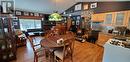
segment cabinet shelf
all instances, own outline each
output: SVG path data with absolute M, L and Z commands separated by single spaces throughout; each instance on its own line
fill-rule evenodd
M 0 36 L 1 34 L 0 39 L 0 62 L 8 62 L 13 59 L 16 59 L 16 49 L 17 51 L 16 47 L 16 43 L 14 35 L 15 35 L 13 31 L 14 31 L 12 27 L 13 25 L 13 18 L 9 18 L 11 17 L 8 15 L 0 15 Z

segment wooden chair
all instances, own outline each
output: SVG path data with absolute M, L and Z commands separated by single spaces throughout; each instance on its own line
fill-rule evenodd
M 33 39 L 32 38 L 28 36 L 28 38 L 29 40 L 34 53 L 34 62 L 38 62 L 38 58 L 43 57 L 47 58 L 46 57 L 46 49 L 40 46 L 42 45 L 38 44 L 34 44 L 33 42 Z M 40 48 L 37 48 L 38 47 Z
M 69 39 L 65 41 L 64 42 L 64 47 L 62 48 L 60 48 L 54 51 L 54 55 L 55 61 L 59 61 L 60 59 L 61 62 L 65 62 L 66 61 L 64 60 L 69 60 L 70 58 L 71 62 L 73 62 L 73 58 L 74 46 L 74 37 L 73 39 Z M 68 62 L 69 61 L 67 61 L 67 62 Z

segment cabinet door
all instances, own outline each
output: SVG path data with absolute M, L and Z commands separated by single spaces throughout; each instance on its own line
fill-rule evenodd
M 103 22 L 104 20 L 104 18 L 105 14 L 103 13 L 99 14 L 94 14 L 92 15 L 92 19 L 90 20 L 97 22 Z
M 106 14 L 102 13 L 97 15 L 97 19 L 99 22 L 103 22 L 104 21 L 104 17 L 105 15 Z
M 92 17 L 91 21 L 92 20 L 93 21 L 97 21 L 97 14 L 93 14 Z
M 116 14 L 116 21 L 115 19 L 116 23 L 114 24 L 119 25 L 123 25 L 124 18 L 125 14 L 124 12 L 120 12 Z
M 106 14 L 105 20 L 105 24 L 112 24 L 112 14 Z
M 129 18 L 128 25 L 128 29 L 130 29 L 130 16 Z

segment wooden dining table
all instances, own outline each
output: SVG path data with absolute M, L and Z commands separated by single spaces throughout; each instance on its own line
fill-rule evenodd
M 58 44 L 57 41 L 59 39 L 63 39 L 65 41 L 69 39 L 75 38 L 74 37 L 74 36 L 70 34 L 65 34 L 63 35 L 56 35 L 51 37 L 45 38 L 40 41 L 40 43 L 42 47 L 53 48 L 63 47 L 65 45 L 61 44 Z
M 65 45 L 63 44 L 59 44 L 58 45 L 57 40 L 62 38 L 65 42 L 66 40 L 74 38 L 74 36 L 70 34 L 65 34 L 63 35 L 57 35 L 46 38 L 42 39 L 40 42 L 41 46 L 45 48 L 49 48 L 47 49 L 51 50 L 52 53 L 51 53 L 50 57 L 52 57 L 50 60 L 50 62 L 54 62 L 54 51 L 59 48 L 61 48 Z M 67 43 L 66 44 L 67 46 Z

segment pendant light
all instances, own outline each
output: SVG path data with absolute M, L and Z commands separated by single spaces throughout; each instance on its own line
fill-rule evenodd
M 56 12 L 57 8 L 54 12 L 55 13 L 52 13 L 49 17 L 49 21 L 61 21 L 63 18 L 62 17 L 58 12 L 57 10 Z M 55 0 L 55 8 L 56 6 L 56 2 L 58 1 Z

